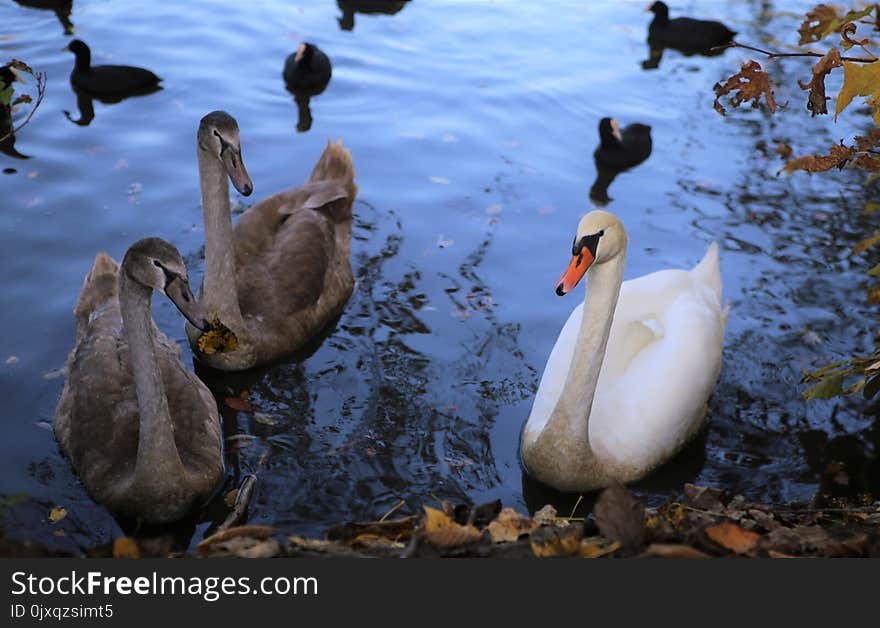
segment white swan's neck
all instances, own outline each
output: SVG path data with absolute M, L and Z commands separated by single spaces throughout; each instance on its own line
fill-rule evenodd
M 587 433 L 590 412 L 621 287 L 625 262 L 625 250 L 611 260 L 590 269 L 581 322 L 574 355 L 563 390 L 556 408 L 550 418 L 548 426 L 555 421 L 563 424 L 563 428 L 570 433 Z
M 151 303 L 152 289 L 144 286 L 129 278 L 124 269 L 120 273 L 120 304 L 124 333 L 129 345 L 139 413 L 139 431 L 137 457 L 134 476 L 134 486 L 141 486 L 155 482 L 157 470 L 185 473 L 176 447 L 166 393 L 156 355 L 151 314 Z
M 539 435 L 523 443 L 523 455 L 526 465 L 539 480 L 559 488 L 579 486 L 606 475 L 608 471 L 591 446 L 589 436 L 589 422 L 592 405 L 623 278 L 626 252 L 625 244 L 620 253 L 607 262 L 591 266 L 587 278 L 587 288 L 576 345 L 565 383 L 558 400 Z
M 220 161 L 198 148 L 198 160 L 206 245 L 205 254 L 205 271 L 201 292 L 201 303 L 209 319 L 217 317 L 221 320 L 238 335 L 245 330 L 240 308 L 236 285 L 236 272 L 232 222 L 227 175 Z

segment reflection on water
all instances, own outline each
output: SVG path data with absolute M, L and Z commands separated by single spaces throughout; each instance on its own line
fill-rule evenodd
M 344 14 L 338 20 L 340 28 L 345 31 L 353 31 L 355 24 L 355 13 L 370 14 L 380 14 L 393 15 L 399 12 L 407 5 L 410 0 L 337 0 L 337 4 Z
M 79 118 L 74 118 L 72 114 L 67 110 L 63 110 L 65 117 L 70 121 L 80 126 L 87 126 L 95 119 L 94 101 L 96 100 L 104 104 L 115 104 L 132 97 L 142 96 L 152 94 L 163 89 L 162 86 L 158 85 L 143 89 L 133 90 L 127 93 L 110 96 L 94 94 L 77 88 L 72 85 L 70 86 L 76 96 Z
M 74 26 L 70 19 L 72 10 L 73 0 L 14 0 L 17 4 L 28 8 L 49 10 L 53 11 L 64 29 L 64 33 L 68 35 L 73 34 L 74 30 Z
M 659 68 L 665 50 L 668 49 L 677 51 L 687 57 L 695 56 L 712 57 L 722 56 L 728 48 L 724 47 L 708 49 L 697 49 L 686 47 L 679 47 L 672 45 L 663 45 L 649 37 L 648 40 L 648 59 L 642 61 L 641 67 L 646 70 L 655 69 Z

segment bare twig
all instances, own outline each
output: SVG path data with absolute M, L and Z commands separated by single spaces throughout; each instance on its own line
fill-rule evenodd
M 388 517 L 400 508 L 406 504 L 406 500 L 402 499 L 384 514 L 378 521 L 381 522 L 385 521 Z
M 766 55 L 769 59 L 789 57 L 803 57 L 822 58 L 825 54 L 810 51 L 795 53 L 787 53 L 767 51 L 753 46 L 732 41 L 733 42 L 712 48 L 711 51 L 717 51 L 733 47 L 746 49 Z M 877 58 L 849 57 L 843 56 L 840 60 L 862 63 L 872 63 L 878 60 Z

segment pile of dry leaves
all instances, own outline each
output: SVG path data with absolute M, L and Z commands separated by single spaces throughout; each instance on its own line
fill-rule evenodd
M 530 517 L 495 502 L 472 507 L 443 504 L 441 509 L 425 507 L 423 513 L 395 519 L 341 524 L 330 529 L 325 540 L 286 536 L 267 526 L 243 526 L 229 529 L 205 539 L 197 548 L 198 557 L 355 556 L 404 557 L 702 557 L 880 556 L 880 503 L 864 507 L 778 510 L 748 502 L 741 496 L 731 497 L 718 489 L 685 485 L 683 497 L 657 508 L 647 508 L 628 490 L 618 485 L 605 490 L 596 503 L 591 518 L 578 520 L 559 516 L 552 506 L 546 506 Z

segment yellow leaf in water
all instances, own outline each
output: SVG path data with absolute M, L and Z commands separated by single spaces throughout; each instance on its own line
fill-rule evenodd
M 212 355 L 219 352 L 222 353 L 235 351 L 238 346 L 238 341 L 234 333 L 227 327 L 220 322 L 218 318 L 214 318 L 211 324 L 211 329 L 200 336 L 197 342 L 198 349 L 206 355 Z
M 232 508 L 234 507 L 236 500 L 238 496 L 239 490 L 237 487 L 236 489 L 230 490 L 226 495 L 224 500 L 227 507 Z
M 54 508 L 50 511 L 49 518 L 52 523 L 56 523 L 60 521 L 66 517 L 68 513 L 66 508 L 60 506 Z
M 53 534 L 58 537 L 62 537 L 66 536 L 65 530 L 61 529 L 57 529 L 55 530 L 54 530 Z
M 140 553 L 139 548 L 135 540 L 130 537 L 121 537 L 114 540 L 113 545 L 113 558 L 140 558 Z

